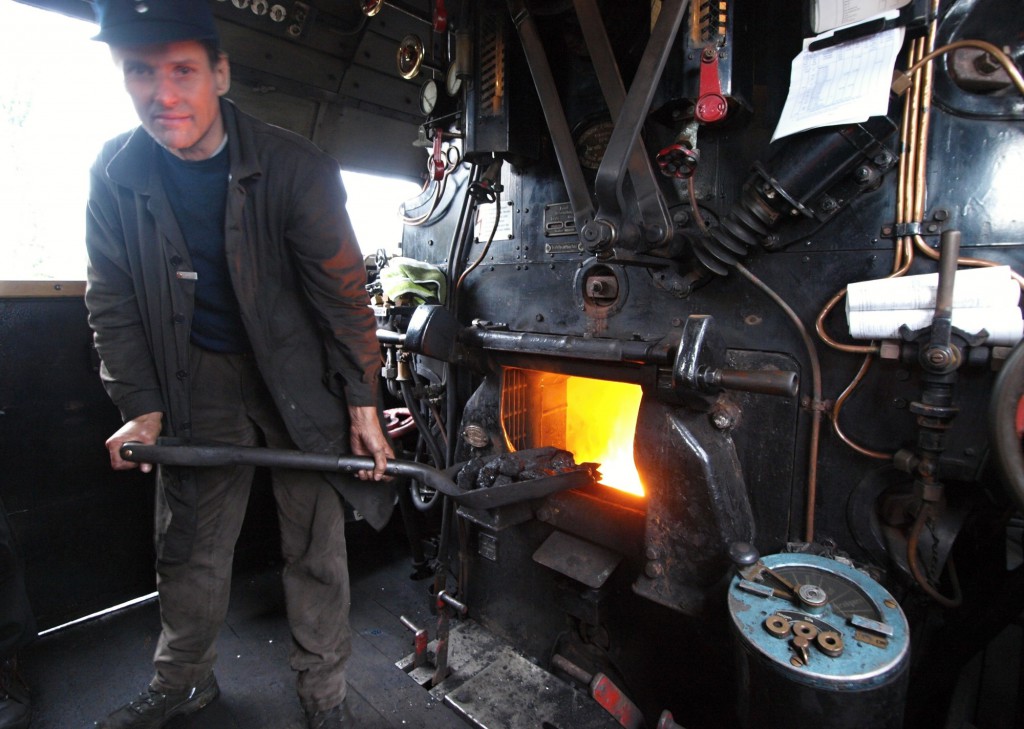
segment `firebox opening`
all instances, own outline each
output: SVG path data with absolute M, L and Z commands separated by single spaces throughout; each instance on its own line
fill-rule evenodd
M 553 446 L 572 452 L 577 463 L 590 462 L 601 464 L 602 484 L 630 493 L 643 496 L 644 488 L 633 460 L 633 441 L 642 390 L 639 385 L 516 368 L 505 368 L 502 392 L 501 422 L 509 447 L 513 450 Z

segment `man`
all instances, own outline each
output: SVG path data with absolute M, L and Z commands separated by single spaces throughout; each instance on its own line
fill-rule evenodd
M 281 529 L 286 605 L 293 641 L 290 659 L 308 726 L 319 729 L 352 725 L 347 708 L 345 665 L 350 649 L 343 504 L 334 487 L 375 527 L 385 524 L 394 498 L 384 476 L 385 458 L 394 457 L 378 421 L 376 376 L 380 365 L 362 258 L 346 215 L 338 165 L 304 139 L 252 119 L 221 98 L 230 85 L 230 71 L 206 0 L 98 0 L 99 39 L 108 43 L 143 127 L 107 142 L 92 170 L 86 242 L 90 261 L 86 299 L 105 386 L 126 422 L 106 443 L 115 470 L 136 467 L 120 458 L 119 447 L 127 441 L 153 443 L 159 435 L 374 457 L 375 466 L 355 479 L 277 469 L 271 473 Z M 162 628 L 154 658 L 155 674 L 145 693 L 98 724 L 109 729 L 151 729 L 208 705 L 220 692 L 213 673 L 215 637 L 226 615 L 233 552 L 250 489 L 251 467 L 158 470 L 156 517 L 157 576 Z

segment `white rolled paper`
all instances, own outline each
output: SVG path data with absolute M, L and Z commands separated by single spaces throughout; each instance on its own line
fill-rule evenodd
M 1013 346 L 1024 337 L 1024 321 L 1020 308 L 1015 305 L 996 308 L 953 308 L 952 326 L 971 334 L 977 334 L 983 329 L 989 333 L 988 345 Z M 898 339 L 900 327 L 905 324 L 912 330 L 923 329 L 932 323 L 934 313 L 933 309 L 913 309 L 909 310 L 855 311 L 847 312 L 851 336 L 858 339 Z
M 860 311 L 931 309 L 935 308 L 939 274 L 934 273 L 888 279 L 881 279 L 848 284 L 846 301 L 847 312 Z M 953 310 L 960 308 L 990 308 L 1017 307 L 1020 297 L 1020 287 L 1010 276 L 1010 268 L 1005 266 L 957 270 L 954 281 Z

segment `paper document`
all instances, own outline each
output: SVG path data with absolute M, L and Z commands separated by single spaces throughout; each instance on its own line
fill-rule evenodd
M 1024 337 L 1024 322 L 1020 309 L 1016 307 L 998 308 L 966 308 L 953 310 L 952 325 L 970 334 L 978 334 L 983 330 L 988 333 L 987 344 L 997 346 L 1013 346 Z M 848 317 L 851 337 L 859 339 L 898 339 L 900 327 L 904 325 L 915 331 L 931 325 L 935 311 L 928 309 L 911 310 L 855 311 L 849 313 Z
M 810 43 L 821 38 L 805 40 L 804 49 L 793 61 L 789 93 L 772 141 L 801 131 L 826 126 L 862 122 L 873 116 L 885 114 L 888 109 L 889 91 L 896 60 L 903 43 L 904 29 L 899 27 L 815 51 L 807 50 Z
M 898 339 L 900 327 L 904 324 L 914 331 L 932 324 L 937 295 L 938 273 L 881 279 L 852 283 L 847 286 L 847 318 L 851 336 L 860 339 Z M 1012 346 L 1024 337 L 1024 321 L 1020 307 L 1021 289 L 1008 266 L 956 270 L 952 295 L 952 325 L 973 335 L 985 330 L 989 336 L 986 344 Z
M 815 0 L 812 5 L 812 13 L 811 22 L 814 33 L 819 34 L 843 26 L 861 22 L 878 14 L 901 8 L 909 4 L 912 0 Z
M 858 311 L 896 309 L 935 309 L 939 274 L 933 273 L 852 283 L 847 288 L 846 304 L 847 312 Z M 1010 266 L 989 267 L 959 270 L 955 273 L 952 305 L 954 309 L 976 308 L 1018 307 L 1021 293 L 1019 285 L 1010 275 Z

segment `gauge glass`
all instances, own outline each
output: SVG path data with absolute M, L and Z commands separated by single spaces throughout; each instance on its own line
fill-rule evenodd
M 449 67 L 446 74 L 446 90 L 449 95 L 454 96 L 458 94 L 461 88 L 462 80 L 457 73 L 457 68 L 455 63 L 452 63 Z
M 438 96 L 438 90 L 436 82 L 431 79 L 425 82 L 421 88 L 420 93 L 420 109 L 422 113 L 428 115 L 432 113 L 436 105 Z
M 877 621 L 882 621 L 882 613 L 868 594 L 851 580 L 845 576 L 807 565 L 784 565 L 771 568 L 773 572 L 777 573 L 796 587 L 800 585 L 814 585 L 824 591 L 827 597 L 827 605 L 836 614 L 846 618 L 856 615 Z

